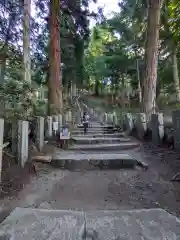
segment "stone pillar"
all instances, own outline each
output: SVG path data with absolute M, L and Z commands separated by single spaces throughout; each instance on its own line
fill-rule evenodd
M 146 114 L 144 113 L 139 113 L 138 115 L 137 113 L 136 120 L 136 125 L 137 133 L 139 138 L 143 139 L 145 134 L 147 130 L 147 121 Z
M 0 181 L 1 183 L 1 179 L 2 167 L 2 158 L 3 144 L 4 130 L 4 119 L 0 119 Z
M 52 137 L 53 133 L 52 128 L 53 130 L 53 121 L 52 116 L 48 116 L 47 119 L 47 137 L 50 138 Z
M 58 122 L 59 118 L 58 115 L 54 115 L 53 118 L 53 122 Z
M 124 130 L 126 130 L 126 113 L 122 112 L 121 115 L 121 128 Z
M 180 152 L 180 110 L 176 110 L 172 112 L 172 117 L 174 132 L 174 147 L 176 151 Z
M 59 114 L 58 117 L 58 131 L 61 132 L 63 125 L 63 118 L 61 114 Z
M 151 117 L 151 122 L 152 138 L 152 143 L 158 146 L 158 145 L 162 143 L 161 142 L 164 136 L 164 118 L 163 113 L 159 113 L 155 114 L 152 114 Z
M 81 113 L 78 111 L 76 115 L 76 124 L 80 124 L 81 122 Z
M 125 130 L 130 134 L 134 127 L 133 121 L 133 117 L 131 113 L 126 113 L 125 116 Z
M 28 161 L 28 140 L 29 136 L 28 138 L 29 132 L 29 123 L 30 122 L 26 121 L 19 120 L 18 123 L 18 164 L 22 167 L 24 167 L 26 162 Z
M 37 146 L 39 151 L 42 151 L 44 144 L 44 118 L 42 117 L 38 117 L 37 122 L 37 136 L 36 140 Z
M 53 134 L 56 135 L 57 135 L 57 134 L 59 131 L 59 116 L 57 115 L 58 116 L 54 115 L 53 118 L 53 124 L 52 122 L 53 126 Z
M 70 109 L 68 112 L 68 122 L 72 123 L 72 111 Z
M 118 120 L 117 117 L 116 112 L 113 112 L 113 124 L 116 125 L 118 124 Z

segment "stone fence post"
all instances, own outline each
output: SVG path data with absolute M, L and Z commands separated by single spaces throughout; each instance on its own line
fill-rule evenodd
M 104 113 L 104 123 L 107 124 L 107 121 L 108 117 L 107 113 Z
M 63 126 L 63 117 L 60 113 L 58 116 L 58 129 L 59 133 L 60 133 Z
M 37 120 L 37 136 L 36 140 L 37 146 L 39 151 L 42 151 L 44 144 L 44 118 L 42 117 L 38 117 Z
M 133 120 L 133 118 L 132 113 L 126 113 L 125 116 L 124 121 L 125 119 L 125 129 L 128 133 L 129 134 L 130 134 L 134 127 Z
M 60 130 L 59 127 L 60 127 L 59 120 L 59 116 L 58 115 L 54 115 L 53 118 L 53 123 L 52 121 L 53 127 L 53 135 L 56 136 L 57 134 L 57 132 L 58 134 Z
M 4 131 L 4 119 L 0 119 L 0 182 L 1 184 L 1 180 L 2 166 L 2 159 L 3 145 Z
M 26 162 L 28 161 L 28 151 L 29 145 L 28 140 L 29 136 L 29 123 L 30 122 L 26 121 L 19 120 L 18 123 L 18 164 L 22 167 L 24 167 Z
M 118 120 L 116 112 L 113 112 L 113 124 L 116 125 L 118 124 Z
M 156 114 L 152 114 L 151 117 L 151 122 L 152 138 L 152 143 L 158 146 L 160 143 L 161 145 L 162 140 L 164 136 L 164 118 L 163 113 L 158 113 Z
M 172 117 L 174 132 L 174 147 L 176 151 L 180 152 L 180 110 L 176 110 L 172 112 Z
M 47 134 L 47 137 L 50 138 L 53 136 L 53 130 L 52 132 L 53 128 L 53 121 L 52 116 L 47 116 L 47 132 L 46 130 Z
M 137 130 L 138 136 L 140 139 L 144 139 L 143 138 L 147 130 L 147 121 L 146 114 L 144 113 L 138 113 L 136 119 L 136 128 Z

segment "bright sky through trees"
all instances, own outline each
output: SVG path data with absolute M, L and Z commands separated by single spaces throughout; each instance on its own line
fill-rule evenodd
M 118 2 L 121 2 L 121 0 L 97 0 L 97 1 L 96 5 L 95 3 L 90 3 L 90 9 L 91 9 L 96 12 L 99 7 L 104 9 L 103 11 L 104 15 L 108 18 L 112 17 L 112 13 L 115 12 L 119 12 L 119 9 Z M 93 26 L 94 25 L 96 21 L 95 20 L 91 20 L 90 26 Z
M 106 17 L 107 18 L 108 18 L 112 17 L 112 13 L 115 12 L 119 12 L 119 9 L 118 2 L 122 1 L 120 0 L 97 0 L 97 1 L 96 5 L 95 3 L 90 3 L 90 9 L 95 12 L 97 12 L 98 7 L 99 8 L 103 8 L 103 12 Z M 33 1 L 32 2 L 32 10 L 31 12 L 32 16 L 35 16 L 35 7 Z M 91 27 L 97 22 L 93 19 L 91 19 L 90 26 Z

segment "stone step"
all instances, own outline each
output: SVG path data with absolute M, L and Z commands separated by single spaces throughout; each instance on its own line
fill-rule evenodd
M 111 138 L 115 138 L 124 137 L 127 135 L 123 132 L 113 133 L 91 133 L 90 135 L 89 131 L 87 134 L 83 134 L 78 132 L 78 134 L 74 134 L 73 133 L 72 138 L 75 137 L 83 137 L 83 136 L 88 138 L 92 138 L 93 136 L 93 138 L 104 137 L 109 138 L 107 137 Z
M 108 130 L 110 129 L 106 130 L 108 129 L 102 130 L 104 129 L 98 129 L 88 128 L 87 130 L 87 134 L 100 133 L 106 133 L 104 134 L 108 133 L 112 133 L 110 134 L 115 133 L 117 132 L 117 130 L 110 130 L 112 129 Z M 78 129 L 74 129 L 72 132 L 72 134 L 83 134 L 84 133 L 84 129 L 80 129 L 82 128 Z
M 179 239 L 180 235 L 180 220 L 175 216 L 162 209 L 144 209 L 120 211 L 111 210 L 87 211 L 55 210 L 36 209 L 26 208 L 16 208 L 0 226 L 0 239 L 27 240 L 46 240 L 48 239 L 53 240 L 57 239 L 64 240 L 87 240 L 91 239 L 110 240 L 124 239 L 129 240 L 131 239 L 136 240 L 145 239 L 143 240 L 154 239 L 165 239 L 170 240 L 175 239 Z
M 116 128 L 112 125 L 113 126 L 109 125 L 95 125 L 90 123 L 89 127 L 90 125 L 90 128 L 97 129 L 103 129 L 112 128 Z M 83 125 L 79 126 L 78 125 L 78 129 L 82 129 L 83 127 Z
M 128 154 L 124 154 L 118 153 L 120 154 L 112 153 L 107 154 L 103 153 L 99 153 L 95 154 L 87 153 L 86 154 L 82 153 L 72 154 L 71 152 L 69 155 L 67 151 L 67 155 L 62 156 L 62 154 L 60 153 L 53 156 L 51 162 L 52 166 L 57 167 L 62 167 L 62 168 L 74 170 L 83 168 L 88 170 L 96 168 L 105 169 L 115 169 L 130 168 L 134 168 L 138 163 L 138 162 L 135 158 Z
M 132 149 L 137 148 L 140 146 L 140 143 L 134 142 L 129 142 L 127 143 L 119 143 L 103 144 L 90 144 L 92 145 L 86 144 L 88 145 L 84 144 L 80 145 L 81 144 L 77 145 L 74 145 L 69 148 L 69 150 L 80 151 L 78 150 L 87 151 L 85 150 L 90 151 L 97 151 L 95 150 L 103 151 L 120 150 L 128 150 Z
M 104 137 L 97 137 L 93 138 L 93 137 L 80 136 L 78 137 L 72 137 L 72 140 L 77 144 L 88 144 L 103 143 L 109 143 L 124 142 L 129 142 L 132 140 L 129 138 L 124 138 L 120 137 L 122 138 Z

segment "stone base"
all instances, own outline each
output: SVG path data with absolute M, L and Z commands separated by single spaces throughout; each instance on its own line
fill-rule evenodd
M 146 210 L 144 209 L 128 211 L 97 211 L 87 212 L 52 210 L 45 210 L 22 208 L 16 208 L 6 220 L 0 225 L 0 239 L 27 240 L 33 240 L 37 239 L 46 240 L 46 239 L 53 240 L 61 239 L 62 240 L 79 240 L 84 239 L 119 240 L 117 239 L 128 240 L 132 239 L 135 240 L 163 239 L 170 240 L 180 238 L 180 220 L 174 216 L 161 209 L 154 209 Z

